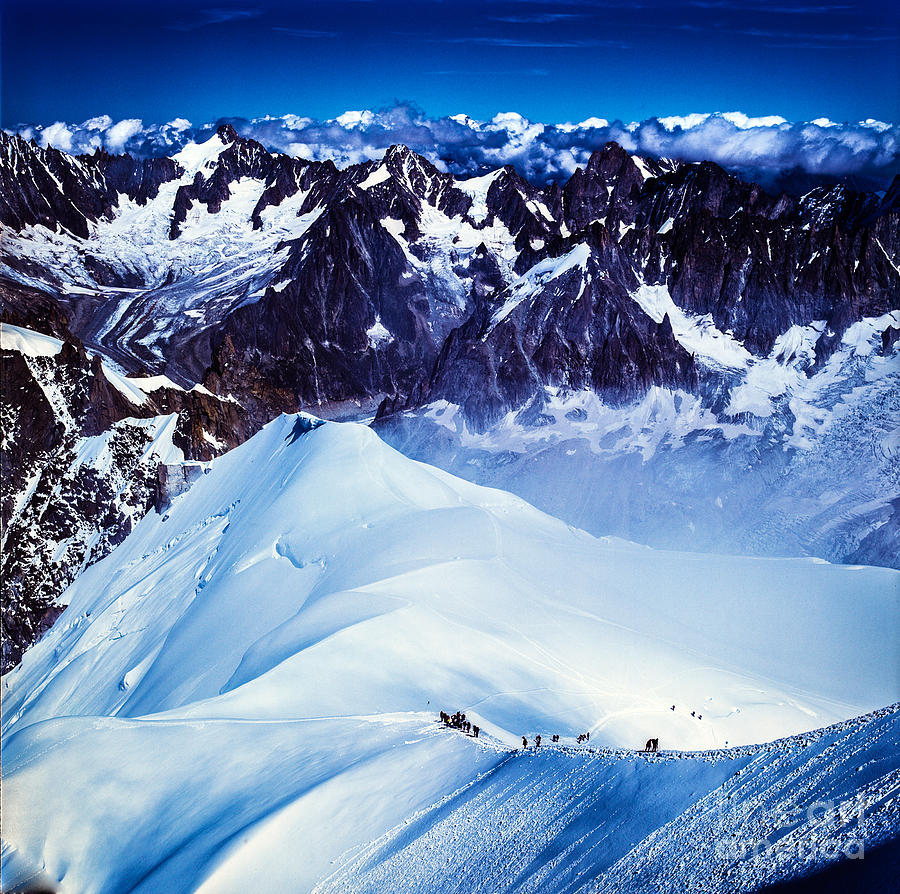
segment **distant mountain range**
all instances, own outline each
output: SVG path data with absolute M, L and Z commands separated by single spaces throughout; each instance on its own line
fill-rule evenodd
M 52 602 L 79 567 L 93 559 L 153 502 L 155 464 L 173 448 L 186 458 L 207 459 L 245 440 L 276 414 L 306 409 L 326 417 L 375 417 L 384 434 L 431 452 L 436 411 L 457 413 L 453 436 L 483 449 L 497 429 L 513 420 L 524 432 L 557 433 L 574 426 L 582 440 L 599 429 L 584 394 L 622 412 L 664 394 L 683 431 L 664 433 L 669 445 L 686 435 L 803 453 L 818 439 L 839 403 L 885 408 L 887 416 L 861 423 L 874 446 L 846 506 L 838 540 L 810 541 L 800 549 L 845 560 L 871 535 L 859 561 L 881 561 L 893 552 L 891 504 L 900 484 L 885 470 L 896 463 L 894 389 L 900 317 L 900 177 L 883 193 L 856 193 L 843 185 L 815 187 L 802 196 L 770 194 L 709 162 L 687 163 L 641 157 L 608 142 L 563 184 L 534 185 L 509 165 L 475 178 L 456 178 L 400 144 L 389 147 L 382 159 L 343 167 L 269 151 L 225 124 L 203 143 L 189 143 L 171 157 L 137 159 L 100 150 L 80 157 L 0 133 L 0 220 L 4 227 L 0 292 L 5 330 L 4 453 L 4 569 L 4 625 L 15 631 L 9 662 L 45 625 Z M 646 419 L 623 436 L 595 444 L 596 449 L 642 450 Z M 96 439 L 117 434 L 117 460 L 100 459 Z M 569 519 L 596 532 L 598 509 Z M 455 440 L 440 464 L 455 463 L 461 442 Z M 178 414 L 171 427 L 147 421 L 172 413 Z M 59 484 L 78 480 L 79 499 Z M 132 486 L 140 463 L 142 487 Z

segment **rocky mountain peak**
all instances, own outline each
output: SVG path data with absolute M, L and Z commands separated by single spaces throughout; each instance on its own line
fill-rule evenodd
M 238 141 L 240 138 L 234 128 L 230 123 L 225 123 L 218 126 L 216 130 L 217 135 L 224 145 Z
M 598 172 L 615 171 L 630 156 L 620 144 L 611 140 L 592 153 L 586 166 L 586 170 Z

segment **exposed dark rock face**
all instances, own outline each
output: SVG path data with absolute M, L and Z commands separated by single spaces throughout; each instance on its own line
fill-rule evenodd
M 0 410 L 4 435 L 4 448 L 0 453 L 0 476 L 3 480 L 2 525 L 5 532 L 13 512 L 13 496 L 26 490 L 30 470 L 39 468 L 42 460 L 60 446 L 66 429 L 56 417 L 50 404 L 38 383 L 32 375 L 24 357 L 17 352 L 3 351 L 0 355 L 2 362 L 2 391 L 0 395 Z
M 127 535 L 155 501 L 158 487 L 157 466 L 168 442 L 162 434 L 168 413 L 178 413 L 171 426 L 171 442 L 189 457 L 208 459 L 246 439 L 254 429 L 237 403 L 204 392 L 159 388 L 143 403 L 135 403 L 111 382 L 98 355 L 90 355 L 71 334 L 54 356 L 34 356 L 7 348 L 0 353 L 3 388 L 0 397 L 0 423 L 5 434 L 0 459 L 2 479 L 2 668 L 4 672 L 17 663 L 24 649 L 41 636 L 62 610 L 57 597 L 83 568 L 103 557 Z M 61 336 L 68 330 L 65 319 L 43 307 Z M 22 296 L 3 304 L 17 323 L 25 322 L 11 313 Z
M 157 194 L 160 184 L 176 178 L 178 165 L 169 158 L 137 160 L 128 155 L 112 156 L 99 148 L 92 156 L 81 156 L 76 162 L 69 156 L 54 148 L 41 149 L 34 142 L 0 132 L 0 222 L 16 230 L 32 225 L 42 225 L 54 231 L 62 229 L 82 238 L 88 237 L 88 223 L 109 215 L 118 202 L 118 193 L 123 193 L 142 204 Z
M 636 161 L 617 144 L 611 143 L 592 154 L 585 169 L 577 169 L 561 191 L 561 213 L 569 229 L 573 232 L 585 228 L 595 221 L 604 221 L 610 230 L 620 222 L 627 225 L 634 222 L 637 209 L 642 196 L 645 179 Z M 642 162 L 643 168 L 658 177 L 665 173 L 665 167 L 656 162 Z
M 592 224 L 591 251 L 584 246 L 583 261 L 546 281 L 529 284 L 520 298 L 521 284 L 499 295 L 490 311 L 474 316 L 446 340 L 432 378 L 418 400 L 444 399 L 461 405 L 474 428 L 484 430 L 506 410 L 525 404 L 546 385 L 573 390 L 591 389 L 606 395 L 610 401 L 624 401 L 640 394 L 653 384 L 694 389 L 699 378 L 692 356 L 675 340 L 668 316 L 658 324 L 645 314 L 629 295 L 637 285 L 630 269 L 618 256 L 618 248 L 602 225 Z M 504 307 L 507 302 L 519 302 L 504 316 Z
M 60 302 L 52 295 L 44 291 L 14 282 L 0 275 L 0 318 L 3 322 L 37 331 L 64 340 L 75 341 L 76 338 L 70 330 L 68 318 Z
M 628 297 L 638 282 L 667 283 L 675 303 L 693 314 L 709 314 L 721 332 L 732 332 L 751 352 L 767 355 L 777 336 L 792 326 L 825 319 L 828 327 L 815 348 L 819 365 L 836 349 L 847 326 L 864 316 L 877 316 L 899 306 L 900 293 L 897 197 L 891 192 L 880 201 L 835 187 L 798 200 L 788 196 L 770 197 L 755 185 L 742 183 L 713 164 L 674 166 L 674 171 L 642 161 L 648 180 L 622 148 L 610 145 L 592 156 L 586 171 L 574 174 L 558 198 L 560 213 L 573 235 L 519 258 L 517 271 L 547 256 L 558 257 L 579 240 L 589 244 L 596 267 L 578 301 L 573 292 L 583 279 L 569 275 L 566 287 L 535 293 L 494 330 L 486 326 L 487 314 L 476 315 L 447 341 L 428 385 L 404 405 L 442 397 L 461 404 L 478 427 L 488 424 L 502 410 L 515 408 L 539 383 L 592 388 L 614 400 L 633 396 L 652 383 L 695 388 L 702 373 L 675 341 L 667 320 L 655 327 Z M 382 413 L 403 406 L 404 402 L 385 403 Z M 590 343 L 589 359 L 582 346 Z
M 741 183 L 713 165 L 687 166 L 648 184 L 647 192 L 654 197 L 645 216 L 637 221 L 650 235 L 646 250 L 649 257 L 659 256 L 660 281 L 668 281 L 675 302 L 693 313 L 710 313 L 721 331 L 731 331 L 752 350 L 767 353 L 775 337 L 790 326 L 824 318 L 837 333 L 857 318 L 881 314 L 896 305 L 897 275 L 889 260 L 898 253 L 897 216 L 890 205 L 837 188 L 798 200 L 786 196 L 771 198 L 754 186 Z M 670 230 L 660 234 L 667 221 L 672 221 Z M 646 264 L 643 273 L 650 282 L 650 271 Z
M 319 217 L 282 271 L 291 282 L 280 292 L 270 290 L 258 301 L 235 310 L 223 327 L 232 359 L 230 391 L 240 397 L 250 376 L 267 381 L 274 388 L 296 395 L 297 406 L 316 407 L 326 402 L 408 390 L 437 354 L 428 326 L 429 304 L 416 277 L 403 278 L 411 269 L 398 244 L 381 226 L 366 204 L 350 198 Z M 368 333 L 378 321 L 391 336 L 372 344 Z M 254 374 L 242 370 L 253 367 Z M 235 363 L 240 373 L 234 376 Z
M 42 453 L 36 482 L 24 506 L 17 511 L 6 529 L 3 550 L 3 646 L 2 661 L 4 673 L 18 662 L 23 651 L 42 635 L 62 609 L 56 598 L 83 568 L 104 556 L 127 535 L 152 504 L 155 487 L 155 458 L 142 459 L 152 440 L 143 428 L 122 421 L 107 432 L 104 445 L 109 469 L 103 471 L 78 461 L 78 439 L 67 435 L 56 448 Z

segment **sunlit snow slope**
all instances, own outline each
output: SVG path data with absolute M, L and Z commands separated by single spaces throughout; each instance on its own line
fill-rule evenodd
M 883 664 L 899 640 L 898 571 L 832 565 L 820 561 L 713 557 L 656 551 L 617 540 L 599 540 L 545 515 L 507 493 L 481 488 L 400 456 L 364 426 L 329 423 L 313 429 L 304 417 L 283 416 L 224 457 L 162 516 L 150 512 L 112 555 L 83 572 L 66 594 L 67 612 L 3 682 L 5 879 L 15 881 L 42 870 L 70 891 L 192 890 L 206 878 L 213 890 L 229 890 L 214 880 L 230 860 L 268 866 L 270 851 L 291 862 L 298 891 L 333 871 L 333 862 L 497 764 L 503 753 L 470 747 L 458 734 L 423 735 L 428 715 L 461 708 L 498 743 L 515 744 L 520 735 L 592 732 L 591 742 L 639 748 L 653 735 L 665 750 L 757 742 L 821 726 L 898 700 L 898 680 Z M 360 811 L 358 792 L 371 793 Z

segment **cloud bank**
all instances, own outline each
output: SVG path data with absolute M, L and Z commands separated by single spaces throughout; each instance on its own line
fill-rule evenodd
M 532 182 L 564 181 L 598 148 L 614 140 L 631 153 L 690 161 L 709 160 L 771 188 L 784 188 L 820 178 L 848 181 L 859 188 L 884 189 L 900 171 L 900 126 L 872 120 L 839 124 L 823 118 L 808 122 L 789 122 L 778 116 L 752 118 L 739 112 L 656 117 L 628 124 L 594 117 L 578 123 L 545 124 L 531 121 L 514 112 L 500 113 L 488 122 L 461 115 L 432 119 L 413 104 L 401 103 L 378 111 L 351 111 L 326 121 L 292 115 L 251 119 L 225 118 L 197 126 L 184 119 L 145 126 L 139 118 L 116 121 L 105 115 L 78 124 L 22 125 L 17 130 L 23 137 L 73 153 L 90 153 L 101 147 L 113 153 L 127 152 L 142 157 L 173 154 L 188 142 L 205 140 L 221 123 L 231 123 L 240 135 L 254 138 L 269 149 L 312 160 L 331 159 L 340 166 L 380 158 L 390 145 L 402 142 L 444 170 L 471 177 L 510 163 Z

